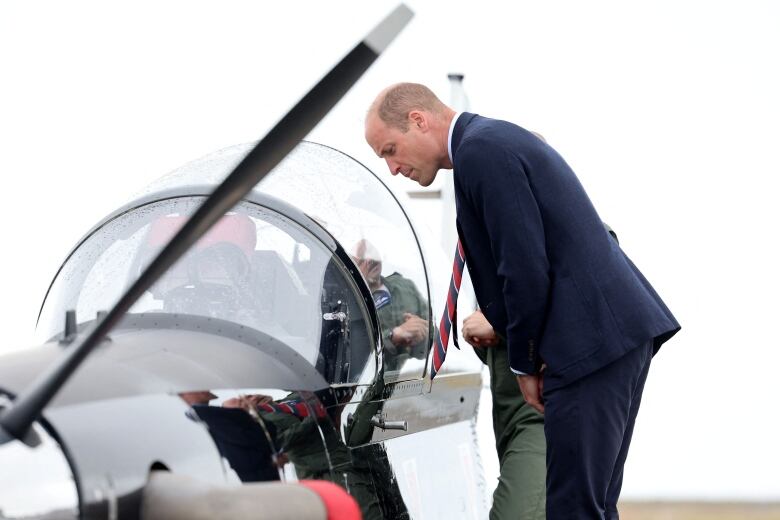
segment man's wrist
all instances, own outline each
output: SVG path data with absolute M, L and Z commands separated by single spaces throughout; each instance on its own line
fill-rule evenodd
M 397 348 L 396 344 L 392 341 L 393 335 L 393 328 L 385 333 L 384 331 L 382 338 L 382 342 L 384 346 L 385 351 L 390 352 L 388 353 L 394 354 L 397 352 Z

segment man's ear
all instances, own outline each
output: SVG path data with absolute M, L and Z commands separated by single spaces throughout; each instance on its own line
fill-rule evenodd
M 422 112 L 417 110 L 413 110 L 409 112 L 409 120 L 411 126 L 415 126 L 422 130 L 427 130 L 427 120 L 426 115 Z

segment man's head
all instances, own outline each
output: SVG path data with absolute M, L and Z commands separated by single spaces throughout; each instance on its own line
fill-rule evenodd
M 178 394 L 187 404 L 191 406 L 196 405 L 208 405 L 209 401 L 218 398 L 215 394 L 208 390 L 201 391 L 182 392 Z
M 448 138 L 449 126 L 455 112 L 444 104 L 425 86 L 413 83 L 399 83 L 382 90 L 369 109 L 365 125 L 365 139 L 379 157 L 385 159 L 392 174 L 400 173 L 424 186 L 431 184 L 440 168 L 452 168 L 448 153 Z
M 378 289 L 382 284 L 381 278 L 382 266 L 382 259 L 378 250 L 375 246 L 365 239 L 361 239 L 354 245 L 351 255 L 353 260 L 360 270 L 367 283 L 372 291 Z

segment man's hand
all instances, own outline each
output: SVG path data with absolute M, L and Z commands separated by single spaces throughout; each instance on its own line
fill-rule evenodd
M 222 406 L 228 408 L 241 408 L 248 411 L 251 408 L 256 408 L 263 404 L 267 404 L 273 400 L 270 396 L 259 394 L 252 395 L 243 395 L 229 399 L 223 402 Z
M 483 315 L 481 311 L 477 310 L 469 316 L 463 321 L 462 336 L 466 341 L 474 347 L 491 347 L 497 344 L 499 340 L 492 326 Z
M 543 380 L 543 376 L 539 375 L 517 375 L 516 377 L 521 392 L 527 404 L 528 404 L 541 413 L 544 414 L 544 406 L 542 402 Z
M 396 346 L 409 347 L 424 340 L 428 331 L 428 321 L 424 320 L 418 316 L 410 313 L 404 313 L 404 322 L 393 329 L 391 340 Z

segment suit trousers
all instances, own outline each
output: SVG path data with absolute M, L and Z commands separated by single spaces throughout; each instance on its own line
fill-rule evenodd
M 543 392 L 545 411 L 545 435 L 547 442 L 547 493 L 546 510 L 548 520 L 571 519 L 618 519 L 617 503 L 622 485 L 623 471 L 643 390 L 652 356 L 652 341 L 632 350 L 614 362 L 568 385 Z

